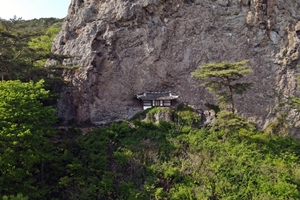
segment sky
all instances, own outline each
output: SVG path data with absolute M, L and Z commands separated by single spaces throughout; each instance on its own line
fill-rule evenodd
M 18 18 L 22 16 L 22 19 L 27 20 L 37 18 L 47 18 L 49 17 L 62 18 L 66 17 L 71 0 L 0 0 L 0 18 L 7 19 L 13 18 L 15 14 Z

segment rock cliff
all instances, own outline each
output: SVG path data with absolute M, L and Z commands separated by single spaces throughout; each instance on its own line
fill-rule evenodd
M 61 31 L 56 38 L 53 45 L 52 52 L 60 54 L 69 54 L 75 57 L 63 60 L 63 66 L 78 65 L 82 67 L 74 70 L 64 70 L 63 77 L 68 83 L 62 92 L 62 97 L 58 103 L 58 115 L 67 119 L 75 118 L 80 121 L 90 120 L 96 124 L 129 118 L 142 109 L 139 101 L 135 98 L 136 94 L 146 91 L 170 91 L 180 95 L 179 102 L 187 103 L 205 111 L 204 103 L 214 101 L 211 94 L 204 88 L 199 86 L 199 82 L 190 77 L 190 73 L 203 63 L 216 62 L 227 60 L 233 62 L 248 59 L 254 73 L 247 78 L 254 83 L 254 87 L 242 96 L 235 96 L 237 111 L 250 120 L 254 121 L 261 127 L 265 127 L 274 120 L 278 106 L 278 96 L 284 98 L 297 93 L 296 67 L 299 62 L 300 40 L 300 2 L 292 0 L 165 0 L 72 0 L 69 10 Z M 49 60 L 48 65 L 57 64 L 56 60 Z M 296 116 L 290 116 L 291 121 Z

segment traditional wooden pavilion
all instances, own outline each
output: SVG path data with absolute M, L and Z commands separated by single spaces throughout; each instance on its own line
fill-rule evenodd
M 168 107 L 172 106 L 174 102 L 179 96 L 177 95 L 171 94 L 173 93 L 169 91 L 167 92 L 145 92 L 142 94 L 138 94 L 136 98 L 142 100 L 143 110 L 154 107 Z

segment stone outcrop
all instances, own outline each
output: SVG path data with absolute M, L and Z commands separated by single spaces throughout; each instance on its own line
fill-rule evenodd
M 190 72 L 194 71 L 199 65 L 210 62 L 218 62 L 226 60 L 234 62 L 247 59 L 254 72 L 247 78 L 255 84 L 252 89 L 242 96 L 235 96 L 237 111 L 250 120 L 254 121 L 261 127 L 265 127 L 275 119 L 278 105 L 278 93 L 283 99 L 293 94 L 297 95 L 296 67 L 299 62 L 300 38 L 300 2 L 292 0 L 144 0 L 72 0 L 69 11 L 61 31 L 56 38 L 53 45 L 52 52 L 60 54 L 69 54 L 75 57 L 63 60 L 63 65 L 70 65 L 82 66 L 78 69 L 65 70 L 63 74 L 64 79 L 67 83 L 62 92 L 62 97 L 58 103 L 58 115 L 67 119 L 75 118 L 80 121 L 90 120 L 94 123 L 99 123 L 127 119 L 143 109 L 135 96 L 139 93 L 146 91 L 171 91 L 180 95 L 179 102 L 187 103 L 205 111 L 205 103 L 214 101 L 213 96 L 204 88 L 199 86 L 199 82 L 190 77 Z M 49 60 L 48 65 L 57 64 L 56 60 Z

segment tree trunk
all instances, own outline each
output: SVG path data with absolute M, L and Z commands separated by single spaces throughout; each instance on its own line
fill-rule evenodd
M 231 110 L 233 114 L 235 111 L 234 103 L 233 98 L 233 91 L 231 85 L 231 83 L 229 77 L 227 77 L 227 83 L 229 90 L 229 95 L 231 106 Z

